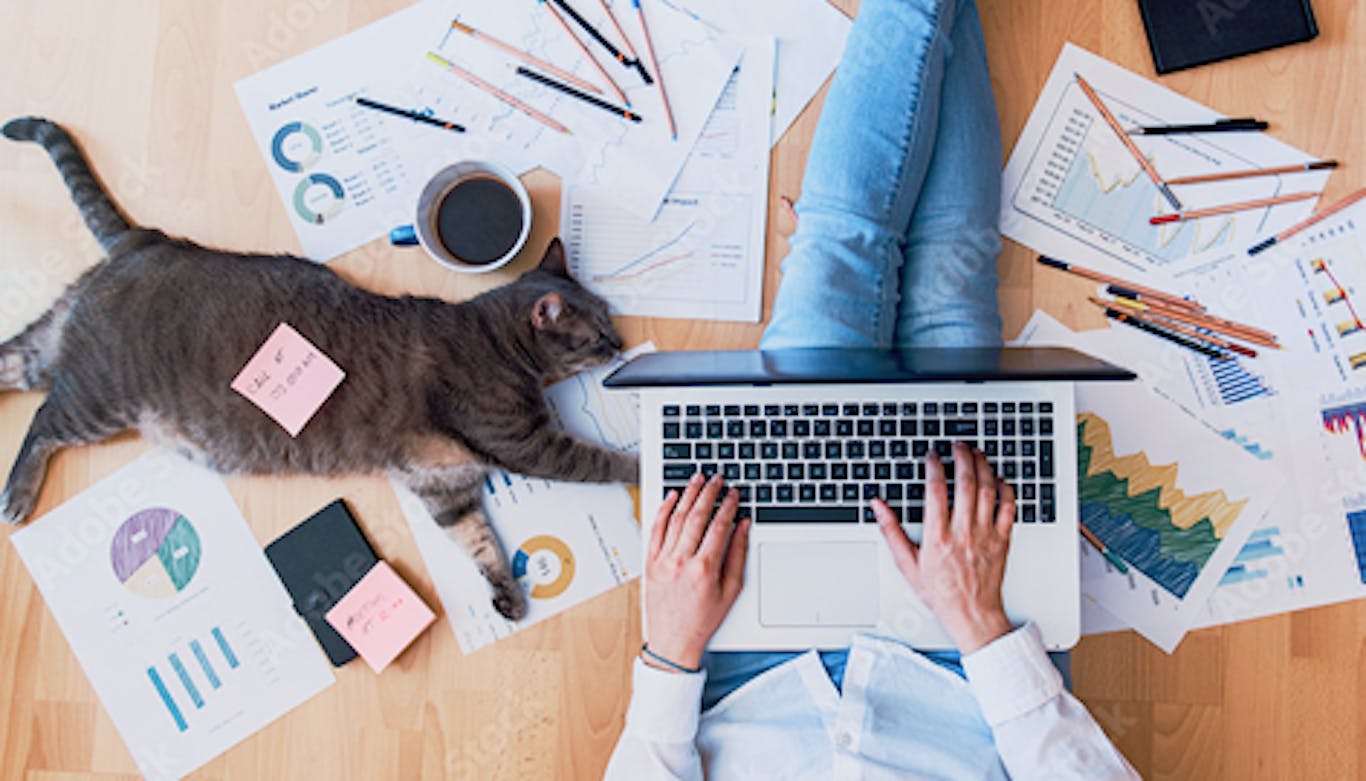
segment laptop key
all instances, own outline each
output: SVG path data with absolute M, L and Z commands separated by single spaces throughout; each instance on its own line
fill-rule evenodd
M 778 502 L 783 503 L 790 503 L 794 501 L 795 496 L 793 486 L 789 484 L 781 484 L 776 487 L 775 495 Z
M 718 464 L 710 462 L 700 464 L 699 469 L 705 477 L 710 478 L 718 473 Z
M 797 442 L 783 442 L 781 447 L 782 451 L 782 459 L 789 461 L 796 460 L 799 456 L 800 451 Z
M 832 483 L 826 483 L 819 486 L 819 500 L 823 502 L 833 502 L 837 500 L 838 496 L 838 487 Z
M 741 407 L 738 405 L 724 405 L 723 414 L 727 417 L 738 417 L 741 413 Z
M 853 436 L 853 423 L 851 420 L 843 419 L 836 420 L 835 429 L 836 436 L 844 437 Z
M 677 464 L 666 464 L 663 469 L 663 478 L 666 480 L 689 480 L 697 470 L 696 464 L 690 463 L 679 463 Z
M 756 417 L 759 413 L 759 405 L 743 405 L 743 414 L 747 417 Z
M 731 439 L 739 439 L 745 437 L 745 422 L 741 420 L 730 420 L 725 423 L 726 436 Z
M 881 413 L 885 416 L 893 416 L 897 415 L 897 405 L 894 403 L 883 403 L 881 406 Z
M 1041 436 L 1049 436 L 1053 434 L 1053 423 L 1052 418 L 1044 417 L 1038 419 L 1038 431 Z
M 849 417 L 857 416 L 859 413 L 859 408 L 857 404 L 844 404 L 842 407 L 842 415 Z
M 792 480 L 800 480 L 805 479 L 805 469 L 803 463 L 789 463 L 787 466 L 787 479 Z
M 878 498 L 879 494 L 880 485 L 875 483 L 867 483 L 862 486 L 862 498 L 866 500 L 870 500 L 874 498 Z
M 1024 523 L 1033 523 L 1037 521 L 1036 512 L 1036 507 L 1032 504 L 1026 504 L 1021 509 L 1021 521 Z
M 884 419 L 879 421 L 878 426 L 878 432 L 879 436 L 888 437 L 892 437 L 898 435 L 898 421 L 893 419 Z
M 899 501 L 903 498 L 903 485 L 899 483 L 893 483 L 885 486 L 884 491 L 884 499 L 890 502 Z
M 718 420 L 716 421 L 708 421 L 706 425 L 706 434 L 709 439 L 719 439 L 723 437 L 723 424 Z
M 736 448 L 734 443 L 727 442 L 717 445 L 717 457 L 723 459 L 732 459 L 736 457 L 735 452 Z
M 1039 443 L 1039 453 L 1038 464 L 1040 477 L 1050 479 L 1054 477 L 1053 442 L 1048 439 Z
M 1034 404 L 1031 402 L 1023 402 L 1018 405 L 1019 412 L 1025 414 L 1032 414 L 1034 410 Z
M 769 463 L 764 466 L 765 474 L 765 479 L 772 480 L 781 480 L 784 476 L 784 472 L 782 464 L 776 463 Z
M 900 462 L 895 465 L 895 469 L 896 479 L 905 480 L 913 479 L 915 471 L 915 464 L 904 462 Z
M 843 457 L 843 448 L 842 443 L 835 441 L 826 441 L 824 448 L 825 458 L 829 460 L 839 459 Z
M 871 420 L 859 420 L 856 427 L 857 433 L 859 436 L 864 437 L 872 436 L 874 432 L 874 422 Z
M 1056 511 L 1054 503 L 1050 500 L 1040 502 L 1040 521 L 1043 523 L 1054 523 L 1056 520 Z
M 848 442 L 846 449 L 847 456 L 852 459 L 864 457 L 866 451 L 865 444 L 859 441 Z
M 749 435 L 754 438 L 762 438 L 766 436 L 768 431 L 767 425 L 767 421 L 761 420 L 751 420 L 749 423 Z
M 854 506 L 827 505 L 823 506 L 765 506 L 761 505 L 754 508 L 755 523 L 802 522 L 857 523 L 859 518 L 859 508 Z
M 663 439 L 678 439 L 680 436 L 680 427 L 678 423 L 667 422 L 663 424 Z
M 804 404 L 802 406 L 801 413 L 806 416 L 814 417 L 820 414 L 819 404 Z
M 924 517 L 924 508 L 921 506 L 914 505 L 907 507 L 904 523 L 923 523 Z
M 822 448 L 820 442 L 808 442 L 803 444 L 802 449 L 802 454 L 805 459 L 812 460 L 821 458 Z
M 886 443 L 881 440 L 875 440 L 868 443 L 868 456 L 871 458 L 883 458 L 886 454 Z
M 719 416 L 721 413 L 721 406 L 713 404 L 714 405 L 705 405 L 705 411 L 707 416 Z
M 852 475 L 854 480 L 866 480 L 870 479 L 871 470 L 869 464 L 865 462 L 852 463 Z
M 692 458 L 692 445 L 685 443 L 663 444 L 663 458 L 667 460 L 688 459 Z
M 771 422 L 769 428 L 770 436 L 777 438 L 782 438 L 787 436 L 788 430 L 788 425 L 786 420 L 776 420 Z
M 952 437 L 976 437 L 978 434 L 978 423 L 974 420 L 949 420 L 944 422 L 944 435 Z
M 836 463 L 831 465 L 830 470 L 831 479 L 838 480 L 845 480 L 848 476 L 848 465 L 845 463 Z
M 726 481 L 735 481 L 740 479 L 741 473 L 741 468 L 739 464 L 733 463 L 725 463 L 722 468 L 721 473 Z
M 745 480 L 753 481 L 761 479 L 762 473 L 762 465 L 755 463 L 746 463 L 743 468 Z
M 890 444 L 890 455 L 895 458 L 903 458 L 907 456 L 909 452 L 909 445 L 907 441 L 903 440 L 893 440 Z
M 798 420 L 793 422 L 792 427 L 792 435 L 798 437 L 806 437 L 810 436 L 810 422 L 806 420 Z
M 755 490 L 755 500 L 758 502 L 768 502 L 773 500 L 773 489 L 771 485 L 758 485 Z
M 787 417 L 794 417 L 801 413 L 798 405 L 794 404 L 787 404 L 783 406 L 783 415 Z
M 836 417 L 839 413 L 839 405 L 827 403 L 821 406 L 821 414 L 826 417 Z
M 767 404 L 769 405 L 764 405 L 763 414 L 768 417 L 773 417 L 780 414 L 780 407 L 775 404 Z
M 696 417 L 702 415 L 701 407 L 698 405 L 686 405 L 686 414 L 690 417 Z
M 902 419 L 899 424 L 899 435 L 905 437 L 913 437 L 917 436 L 918 424 L 918 420 L 912 420 Z
M 939 405 L 934 402 L 927 402 L 922 405 L 922 413 L 927 416 L 937 416 L 939 413 Z
M 917 403 L 903 403 L 901 406 L 901 416 L 913 416 L 918 414 L 918 407 Z
M 744 442 L 739 445 L 739 458 L 746 460 L 750 460 L 755 457 L 756 449 L 755 444 L 751 442 Z
M 680 414 L 680 407 L 677 405 L 665 405 L 662 409 L 662 415 L 665 417 L 678 417 Z
M 703 425 L 699 422 L 689 422 L 685 424 L 685 435 L 687 439 L 698 439 L 702 438 L 703 432 Z
M 846 483 L 841 486 L 841 498 L 845 501 L 857 501 L 859 497 L 859 485 L 855 483 Z
M 761 457 L 765 460 L 771 461 L 776 460 L 779 456 L 779 447 L 777 443 L 769 442 L 761 443 Z
M 879 462 L 874 465 L 874 479 L 881 480 L 887 480 L 891 479 L 891 463 Z
M 713 445 L 710 443 L 698 443 L 695 447 L 695 456 L 699 459 L 708 459 L 713 457 Z
M 810 479 L 817 480 L 823 480 L 827 478 L 827 465 L 822 462 L 808 464 L 807 473 Z
M 798 497 L 801 502 L 814 502 L 816 498 L 816 489 L 815 484 L 805 483 L 798 486 Z
M 813 432 L 816 437 L 827 437 L 830 435 L 831 427 L 830 421 L 826 420 L 818 420 L 813 423 Z
M 968 402 L 962 404 L 960 408 L 963 415 L 967 415 L 969 416 L 976 415 L 978 411 L 978 405 L 974 402 Z
M 879 411 L 878 405 L 873 403 L 866 403 L 862 405 L 861 411 L 863 416 L 876 416 Z

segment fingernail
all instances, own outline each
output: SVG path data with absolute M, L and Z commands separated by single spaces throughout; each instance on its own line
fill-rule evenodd
M 719 484 L 722 480 L 722 475 L 718 472 L 711 477 L 710 482 Z
M 690 482 L 694 484 L 698 484 L 702 482 L 704 478 L 703 474 L 699 471 L 694 473 L 690 479 Z

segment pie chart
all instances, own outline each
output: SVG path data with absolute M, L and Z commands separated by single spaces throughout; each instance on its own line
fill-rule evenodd
M 178 511 L 165 508 L 149 508 L 134 514 L 118 528 L 111 544 L 111 564 L 115 576 L 132 592 L 146 598 L 159 599 L 175 596 L 189 585 L 197 570 L 201 556 L 200 539 L 192 524 Z
M 530 596 L 535 599 L 551 599 L 564 593 L 573 581 L 576 567 L 572 551 L 564 541 L 551 535 L 539 535 L 529 539 L 520 546 L 513 556 L 512 565 L 514 579 L 530 586 Z

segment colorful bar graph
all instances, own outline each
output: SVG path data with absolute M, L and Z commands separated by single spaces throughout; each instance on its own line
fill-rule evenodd
M 184 732 L 188 729 L 188 725 L 183 715 L 175 702 L 157 670 L 153 667 L 148 667 L 147 673 L 151 682 L 173 719 L 179 731 Z
M 189 676 L 187 671 L 177 654 L 173 653 L 168 656 L 169 663 L 179 679 L 196 708 L 203 708 L 205 702 L 200 695 L 197 688 Z
M 192 651 L 211 686 L 215 689 L 221 688 L 221 682 L 204 651 L 202 646 L 198 640 L 192 640 L 190 644 Z
M 239 665 L 239 661 L 219 627 L 215 626 L 212 630 L 212 634 L 227 662 L 230 668 L 236 669 Z
M 1324 409 L 1321 412 L 1323 426 L 1328 433 L 1335 435 L 1350 433 L 1354 434 L 1358 445 L 1358 449 L 1362 459 L 1366 461 L 1366 402 L 1357 402 L 1350 404 Z
M 1355 550 L 1361 581 L 1366 584 L 1366 509 L 1347 513 L 1347 520 L 1350 534 Z
M 1225 404 L 1229 405 L 1272 394 L 1271 390 L 1264 382 L 1262 378 L 1248 371 L 1239 360 L 1218 358 L 1207 358 L 1221 401 Z

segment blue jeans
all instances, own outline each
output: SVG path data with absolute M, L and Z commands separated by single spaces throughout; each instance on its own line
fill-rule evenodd
M 760 348 L 815 347 L 956 347 L 1001 345 L 1001 322 L 997 300 L 1001 142 L 980 23 L 973 0 L 863 0 L 824 107 L 807 163 L 791 252 L 782 264 L 783 277 Z M 753 677 L 797 655 L 790 653 L 708 653 L 703 662 L 709 674 L 702 702 L 704 710 Z M 841 685 L 847 651 L 825 651 L 820 656 L 837 688 Z M 933 662 L 963 675 L 957 652 L 925 653 Z M 1052 655 L 1070 686 L 1068 658 Z

